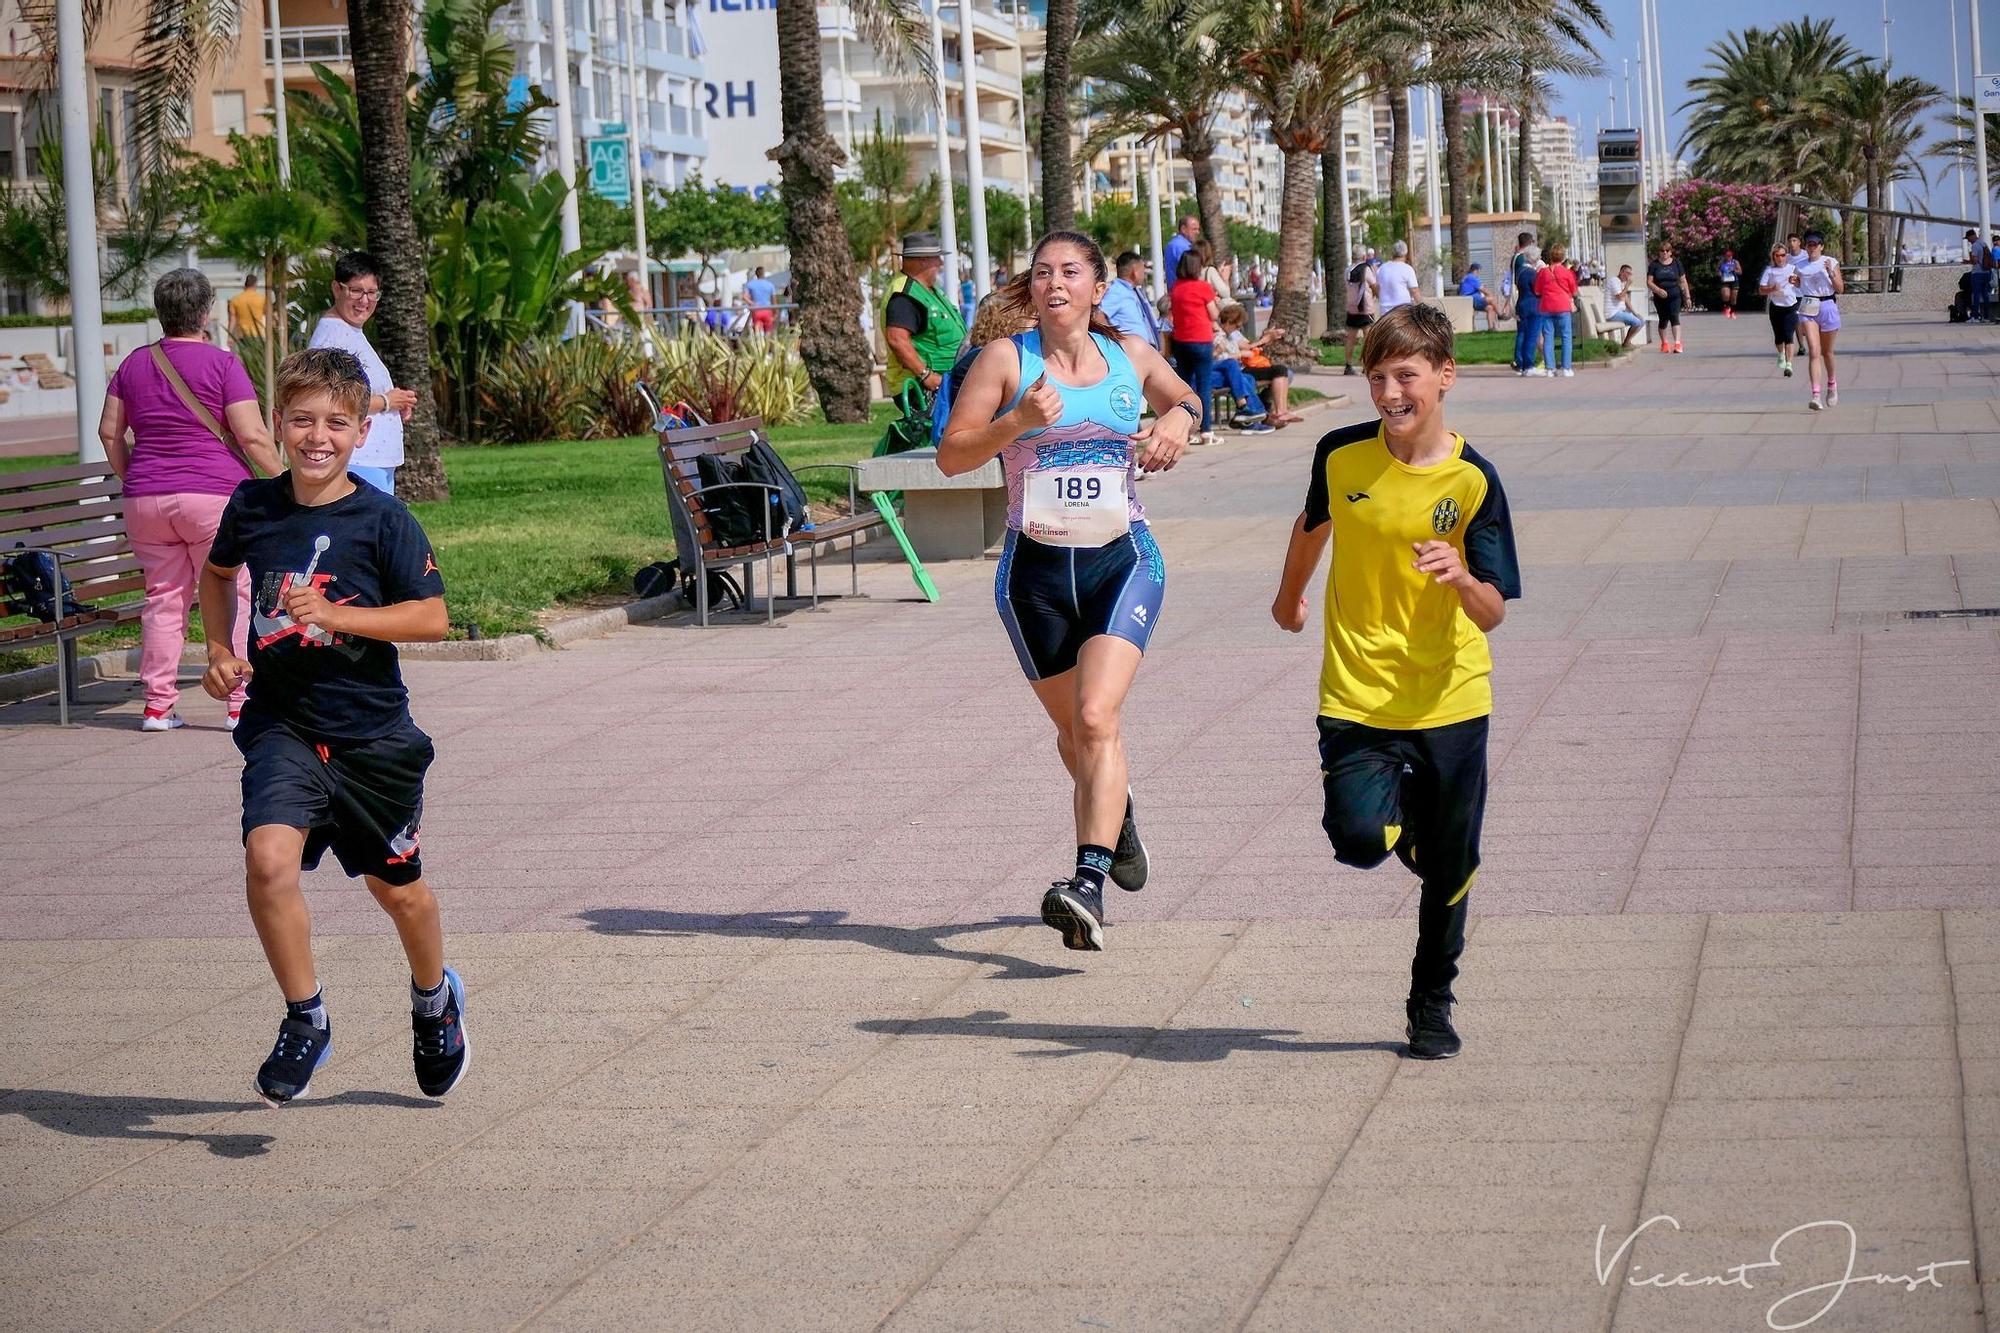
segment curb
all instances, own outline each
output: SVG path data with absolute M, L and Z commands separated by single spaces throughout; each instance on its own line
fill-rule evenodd
M 438 661 L 514 661 L 582 639 L 600 636 L 635 623 L 659 619 L 685 608 L 676 593 L 597 610 L 557 622 L 536 633 L 517 633 L 486 639 L 398 645 L 398 652 L 404 659 Z M 132 679 L 138 674 L 140 650 L 137 646 L 85 656 L 78 659 L 77 682 L 79 686 L 115 679 Z M 0 703 L 10 703 L 55 691 L 58 678 L 54 664 L 0 675 Z M 204 650 L 191 644 L 182 650 L 181 666 L 206 666 Z

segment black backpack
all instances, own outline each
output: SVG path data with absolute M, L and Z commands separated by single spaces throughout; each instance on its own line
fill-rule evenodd
M 45 551 L 25 549 L 25 543 L 15 542 L 15 549 L 0 561 L 0 594 L 15 608 L 38 622 L 54 623 L 68 617 L 85 614 L 87 610 L 75 597 L 55 555 Z
M 788 530 L 790 516 L 782 490 L 777 494 L 745 487 L 738 487 L 699 497 L 717 543 L 725 548 L 751 546 L 782 538 Z M 719 455 L 703 454 L 695 458 L 697 477 L 701 489 L 743 483 L 780 484 L 754 472 L 749 461 L 738 462 Z
M 801 530 L 812 525 L 805 491 L 772 445 L 761 434 L 754 438 L 742 461 L 745 479 L 777 487 L 785 512 L 785 532 Z

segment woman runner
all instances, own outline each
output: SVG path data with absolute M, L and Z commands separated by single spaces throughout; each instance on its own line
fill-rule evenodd
M 1795 266 L 1792 280 L 1799 293 L 1799 325 L 1809 352 L 1810 411 L 1822 410 L 1821 383 L 1825 384 L 1825 406 L 1837 406 L 1837 382 L 1835 378 L 1834 341 L 1840 326 L 1837 298 L 1844 290 L 1844 280 L 1838 260 L 1824 254 L 1824 237 L 1815 230 L 1804 237 L 1806 260 Z
M 988 344 L 957 393 L 938 451 L 937 464 L 947 476 L 968 472 L 999 456 L 1009 491 L 1008 535 L 994 586 L 999 613 L 1034 692 L 1056 728 L 1058 751 L 1073 779 L 1076 861 L 1073 876 L 1054 882 L 1042 899 L 1042 917 L 1073 950 L 1102 950 L 1105 878 L 1132 892 L 1144 887 L 1148 866 L 1136 825 L 1120 728 L 1120 712 L 1161 609 L 1166 570 L 1136 494 L 1137 475 L 1171 469 L 1181 458 L 1204 407 L 1154 346 L 1120 334 L 1095 310 L 1108 286 L 1108 268 L 1097 243 L 1081 233 L 1057 230 L 1038 242 L 1028 271 L 1008 285 L 1009 298 L 1033 318 L 1035 328 Z M 1148 426 L 1139 421 L 1146 404 L 1157 414 Z
M 1683 305 L 1690 300 L 1689 286 L 1684 267 L 1676 260 L 1674 248 L 1670 241 L 1662 241 L 1657 258 L 1648 268 L 1647 284 L 1655 303 L 1662 353 L 1683 353 L 1681 338 L 1681 314 Z
M 1769 264 L 1759 278 L 1759 290 L 1766 298 L 1780 368 L 1785 378 L 1793 375 L 1792 354 L 1797 337 L 1798 315 L 1798 293 L 1792 281 L 1793 268 L 1784 245 L 1774 245 L 1771 250 Z

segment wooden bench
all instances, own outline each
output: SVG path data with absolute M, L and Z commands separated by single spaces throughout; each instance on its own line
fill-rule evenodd
M 106 463 L 98 462 L 38 471 L 0 474 L 0 558 L 13 554 L 17 546 L 54 553 L 76 601 L 86 608 L 81 614 L 0 626 L 0 649 L 20 649 L 48 643 L 56 644 L 59 722 L 66 726 L 77 683 L 76 639 L 139 617 L 142 601 L 107 604 L 113 596 L 145 589 L 145 579 L 126 530 L 122 484 Z M 0 614 L 9 617 L 29 614 L 0 586 Z
M 886 520 L 876 511 L 861 512 L 856 479 L 860 468 L 851 464 L 819 464 L 790 470 L 795 474 L 817 470 L 843 470 L 849 473 L 850 514 L 787 532 L 776 532 L 748 545 L 724 546 L 716 536 L 703 495 L 738 486 L 774 494 L 777 488 L 747 481 L 703 488 L 696 461 L 701 455 L 735 457 L 745 454 L 756 439 L 765 436 L 761 418 L 748 419 L 660 431 L 658 450 L 684 570 L 692 570 L 699 624 L 709 625 L 707 574 L 712 569 L 742 566 L 746 575 L 746 601 L 755 588 L 751 569 L 760 562 L 765 566 L 767 624 L 774 623 L 775 590 L 774 565 L 781 556 L 786 562 L 788 597 L 796 597 L 796 556 L 801 549 L 807 554 L 811 571 L 811 602 L 818 606 L 817 555 L 820 547 L 845 539 L 848 543 L 852 589 L 858 595 L 858 567 L 856 549 L 863 534 L 886 527 Z M 678 535 L 693 534 L 692 550 Z

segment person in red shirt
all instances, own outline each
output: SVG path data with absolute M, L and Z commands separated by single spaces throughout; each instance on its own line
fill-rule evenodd
M 1202 260 L 1198 251 L 1191 249 L 1181 256 L 1170 295 L 1172 324 L 1171 341 L 1172 361 L 1179 374 L 1192 386 L 1202 405 L 1199 441 L 1204 444 L 1215 444 L 1218 438 L 1212 428 L 1211 394 L 1215 386 L 1213 347 L 1216 320 L 1220 311 L 1219 297 L 1214 288 L 1201 278 Z
M 1551 371 L 1565 377 L 1573 377 L 1572 360 L 1572 345 L 1575 304 L 1578 285 L 1576 275 L 1565 263 L 1566 246 L 1557 244 L 1550 247 L 1548 254 L 1549 263 L 1536 274 L 1535 291 L 1541 318 L 1546 321 L 1550 335 L 1549 354 L 1553 357 L 1556 341 L 1560 340 L 1561 358 L 1559 373 L 1551 366 Z

